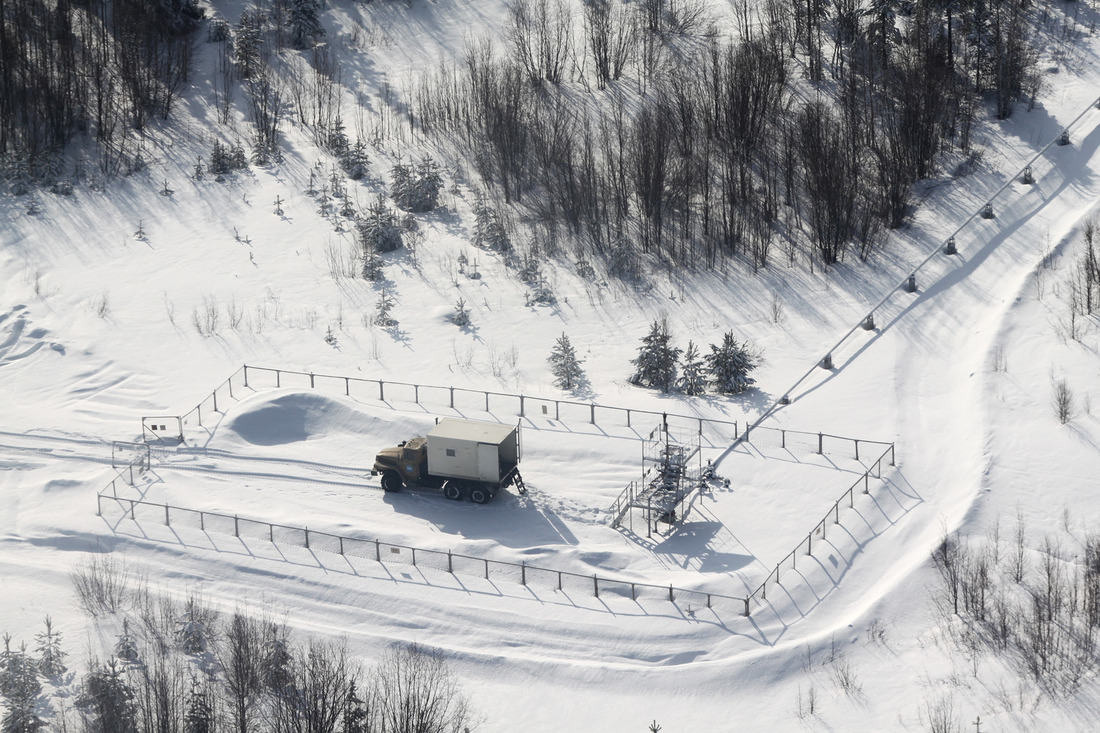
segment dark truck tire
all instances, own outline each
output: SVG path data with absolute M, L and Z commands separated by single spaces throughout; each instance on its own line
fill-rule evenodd
M 401 491 L 403 484 L 400 476 L 395 470 L 385 470 L 382 474 L 381 481 L 381 485 L 384 491 L 389 493 Z
M 486 504 L 492 499 L 492 492 L 486 487 L 482 485 L 474 485 L 469 492 L 469 497 L 472 502 L 479 504 Z
M 462 500 L 464 493 L 463 487 L 461 486 L 460 482 L 453 480 L 448 480 L 443 485 L 443 494 L 448 500 L 458 501 Z

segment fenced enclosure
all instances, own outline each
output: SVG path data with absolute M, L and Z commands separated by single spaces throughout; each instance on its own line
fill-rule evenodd
M 733 611 L 747 616 L 749 607 L 747 598 L 694 590 L 557 570 L 520 563 L 514 563 L 387 542 L 381 540 L 344 536 L 237 516 L 150 502 L 118 496 L 112 483 L 112 494 L 97 494 L 97 516 L 103 516 L 104 506 L 117 508 L 121 516 L 135 522 L 155 522 L 165 525 L 301 548 L 384 563 L 399 563 L 455 574 L 459 574 L 558 591 L 589 594 L 595 597 L 614 595 L 632 600 L 659 599 L 697 607 Z
M 543 417 L 560 423 L 629 428 L 643 441 L 657 433 L 691 435 L 692 457 L 699 455 L 699 447 L 734 447 L 741 442 L 779 448 L 795 454 L 842 455 L 858 460 L 869 451 L 878 457 L 793 550 L 783 558 L 754 592 L 744 597 L 575 573 L 390 543 L 381 540 L 349 537 L 217 513 L 190 509 L 117 496 L 119 483 L 130 485 L 150 464 L 149 446 L 142 444 L 146 452 L 128 463 L 97 498 L 97 513 L 102 515 L 104 502 L 115 504 L 131 521 L 157 521 L 169 526 L 186 526 L 203 531 L 385 562 L 398 562 L 449 572 L 566 591 L 583 590 L 597 596 L 608 594 L 632 599 L 661 598 L 708 608 L 732 608 L 745 615 L 767 600 L 768 589 L 779 584 L 784 567 L 795 567 L 800 553 L 812 554 L 815 536 L 825 536 L 829 522 L 839 523 L 843 505 L 854 506 L 856 490 L 868 494 L 870 478 L 881 478 L 883 460 L 894 466 L 894 444 L 888 442 L 754 425 L 742 432 L 738 422 L 702 417 L 456 387 L 445 387 L 243 365 L 194 408 L 181 416 L 142 417 L 143 435 L 161 440 L 178 431 L 181 443 L 186 429 L 211 425 L 234 403 L 249 393 L 264 389 L 308 389 L 401 408 L 477 413 L 503 420 Z M 633 482 L 622 491 L 611 510 L 617 524 L 644 493 L 645 483 Z

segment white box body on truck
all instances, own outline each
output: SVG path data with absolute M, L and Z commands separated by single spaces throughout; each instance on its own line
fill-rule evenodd
M 424 437 L 417 437 L 404 442 L 395 448 L 382 449 L 377 456 L 372 474 L 382 474 L 382 487 L 387 491 L 398 491 L 404 486 L 426 486 L 442 488 L 445 497 L 457 500 L 468 498 L 477 503 L 486 503 L 503 487 L 514 484 L 524 493 L 525 489 L 518 470 L 522 450 L 519 426 L 451 418 L 441 419 Z

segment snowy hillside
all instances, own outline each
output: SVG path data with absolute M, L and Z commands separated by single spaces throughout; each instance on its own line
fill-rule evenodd
M 140 609 L 91 617 L 81 609 L 70 574 L 98 556 L 119 561 L 153 594 L 199 595 L 226 619 L 237 610 L 286 622 L 296 642 L 345 640 L 350 656 L 368 668 L 398 641 L 440 652 L 485 731 L 645 731 L 655 720 L 663 730 L 971 730 L 1095 730 L 1100 724 L 1094 619 L 1100 622 L 1100 427 L 1092 402 L 1100 400 L 1100 323 L 1080 312 L 1082 258 L 1094 235 L 1100 186 L 1097 44 L 1087 3 L 1054 3 L 1045 12 L 1082 32 L 1065 43 L 1040 46 L 1043 94 L 1002 121 L 980 111 L 973 133 L 980 156 L 946 151 L 936 174 L 916 185 L 912 213 L 865 262 L 853 255 L 825 268 L 812 255 L 776 256 L 757 272 L 747 256 L 721 258 L 714 267 L 677 268 L 649 259 L 643 276 L 629 280 L 517 241 L 541 276 L 524 280 L 514 254 L 474 245 L 485 186 L 454 148 L 408 123 L 417 74 L 462 54 L 477 33 L 502 28 L 505 4 L 332 2 L 322 11 L 326 49 L 342 70 L 333 91 L 347 126 L 371 141 L 365 178 L 353 181 L 292 112 L 278 131 L 282 159 L 199 177 L 216 140 L 231 147 L 251 134 L 244 95 L 219 108 L 219 46 L 205 35 L 216 18 L 236 25 L 244 4 L 215 1 L 197 37 L 194 74 L 168 120 L 152 119 L 127 139 L 145 165 L 115 178 L 98 173 L 95 140 L 77 137 L 63 163 L 72 193 L 41 186 L 0 194 L 0 629 L 31 648 L 47 614 L 62 633 L 71 673 L 46 680 L 36 704 L 42 717 L 79 726 L 75 708 L 88 660 L 108 658 Z M 383 492 L 371 471 L 376 453 L 455 415 L 521 425 L 526 495 L 511 486 L 485 506 L 448 501 L 435 491 Z M 739 395 L 663 393 L 631 384 L 631 362 L 651 324 L 666 317 L 676 346 L 716 344 L 730 331 L 761 355 L 755 388 Z M 361 211 L 393 189 L 392 166 L 431 153 L 441 161 L 440 206 L 413 216 L 400 249 L 380 255 L 380 277 L 366 280 L 358 230 L 339 209 L 349 200 Z M 664 421 L 716 471 L 670 525 L 632 510 L 614 527 L 616 501 L 645 468 L 646 442 Z M 547 358 L 563 333 L 575 347 L 587 380 L 578 390 L 558 390 Z M 288 49 L 280 62 L 287 79 L 307 79 L 316 57 Z M 117 471 L 143 449 L 111 443 L 151 443 L 148 469 Z M 799 77 L 794 95 L 809 98 L 813 85 Z M 468 324 L 454 323 L 457 303 L 469 311 Z M 871 329 L 855 328 L 879 302 Z M 715 10 L 724 33 L 736 22 Z M 958 254 L 941 253 L 953 232 Z M 734 442 L 772 408 L 748 439 Z M 977 215 L 992 196 L 993 218 Z

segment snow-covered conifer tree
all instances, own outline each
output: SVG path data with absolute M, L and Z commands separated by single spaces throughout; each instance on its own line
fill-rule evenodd
M 415 167 L 399 162 L 395 164 L 392 170 L 392 196 L 398 207 L 406 211 L 415 212 L 426 212 L 434 210 L 438 205 L 438 196 L 442 186 L 442 178 L 435 162 L 429 155 Z
M 187 698 L 183 722 L 183 733 L 213 733 L 216 728 L 215 713 L 211 695 L 198 679 L 193 677 L 191 681 L 191 687 Z
M 701 358 L 697 346 L 690 340 L 688 346 L 684 353 L 681 374 L 676 384 L 682 393 L 693 396 L 703 394 L 706 390 L 707 375 L 705 361 Z
M 475 219 L 474 242 L 476 246 L 500 252 L 506 252 L 511 249 L 511 244 L 505 229 L 496 210 L 490 206 L 483 194 L 477 193 L 475 197 L 473 208 Z
M 402 246 L 402 234 L 397 222 L 395 213 L 386 206 L 384 199 L 380 194 L 378 198 L 370 207 L 363 218 L 358 221 L 357 226 L 364 250 L 369 249 L 376 253 L 383 253 L 393 251 Z
M 749 374 L 757 365 L 757 357 L 750 352 L 747 344 L 737 342 L 732 332 L 728 332 L 723 335 L 721 346 L 710 345 L 711 353 L 705 357 L 711 382 L 717 392 L 728 394 L 737 394 L 746 391 L 755 384 L 755 380 Z
M 290 0 L 290 23 L 293 43 L 296 48 L 307 49 L 312 47 L 318 37 L 323 36 L 325 32 L 320 20 L 320 4 L 318 0 Z
M 671 337 L 666 318 L 654 321 L 648 334 L 644 337 L 637 357 L 631 362 L 636 369 L 629 380 L 633 384 L 655 388 L 668 393 L 675 383 L 681 350 L 671 345 Z
M 560 388 L 566 390 L 574 389 L 580 385 L 584 378 L 584 372 L 573 348 L 566 334 L 562 334 L 557 340 L 548 360 L 555 378 L 554 383 Z

